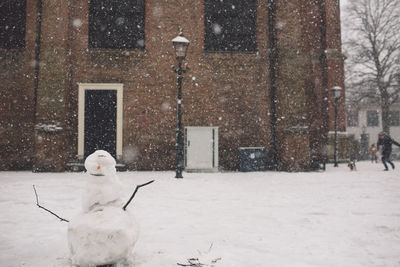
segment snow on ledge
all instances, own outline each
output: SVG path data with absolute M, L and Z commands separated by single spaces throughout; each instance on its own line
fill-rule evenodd
M 34 128 L 36 131 L 47 132 L 58 132 L 64 129 L 58 124 L 60 123 L 53 124 L 49 124 L 39 123 L 37 124 L 36 124 Z

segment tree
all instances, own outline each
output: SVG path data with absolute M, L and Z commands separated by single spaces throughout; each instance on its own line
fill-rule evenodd
M 350 101 L 357 102 L 367 98 L 375 98 L 379 101 L 382 112 L 382 123 L 383 131 L 389 133 L 390 129 L 390 106 L 395 102 L 399 100 L 400 82 L 400 0 L 351 0 L 345 10 L 346 18 L 343 23 L 344 27 L 344 49 L 348 57 L 346 75 L 350 73 L 346 80 Z

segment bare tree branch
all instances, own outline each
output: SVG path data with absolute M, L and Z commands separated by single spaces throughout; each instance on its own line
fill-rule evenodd
M 371 99 L 371 92 L 376 92 L 375 98 L 381 103 L 382 113 L 382 120 L 383 130 L 389 132 L 390 128 L 390 106 L 400 99 L 399 96 L 400 92 L 398 82 L 394 77 L 399 77 L 400 73 L 400 15 L 400 1 L 396 0 L 352 0 L 348 5 L 345 11 L 347 14 L 346 18 L 348 21 L 344 23 L 343 32 L 344 41 L 343 46 L 346 51 L 348 60 L 346 62 L 346 75 L 350 74 L 350 78 L 346 78 L 347 96 L 349 102 L 352 103 L 362 102 L 366 99 Z
M 62 221 L 66 222 L 70 222 L 69 221 L 63 218 L 62 218 L 53 212 L 49 210 L 46 208 L 45 208 L 39 204 L 37 191 L 36 190 L 35 185 L 33 185 L 33 188 L 35 193 L 36 199 L 36 203 L 38 207 L 48 212 L 56 217 Z

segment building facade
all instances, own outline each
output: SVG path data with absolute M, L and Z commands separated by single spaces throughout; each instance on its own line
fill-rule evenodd
M 336 85 L 344 88 L 343 59 L 341 48 L 339 0 L 227 0 L 223 1 L 207 0 L 135 0 L 131 1 L 75 0 L 2 0 L 0 34 L 1 161 L 0 170 L 29 169 L 36 171 L 64 171 L 71 162 L 81 161 L 96 148 L 106 149 L 130 170 L 169 170 L 175 167 L 176 98 L 176 75 L 171 65 L 177 66 L 171 41 L 183 27 L 184 36 L 191 42 L 184 62 L 186 70 L 183 80 L 183 126 L 188 127 L 205 126 L 218 128 L 218 156 L 220 169 L 235 170 L 239 167 L 238 151 L 240 147 L 265 147 L 267 168 L 292 171 L 316 169 L 323 160 L 329 133 L 334 127 L 333 97 L 329 89 Z M 339 103 L 339 130 L 345 131 L 344 98 Z
M 361 159 L 369 159 L 368 149 L 372 144 L 376 144 L 378 140 L 378 134 L 383 130 L 382 121 L 382 113 L 380 105 L 377 101 L 368 101 L 367 103 L 363 103 L 353 107 L 347 111 L 347 133 L 353 135 L 355 139 L 360 142 L 360 153 Z M 390 108 L 389 119 L 390 117 L 390 135 L 394 140 L 399 141 L 400 139 L 400 103 L 394 103 Z M 398 155 L 399 152 L 395 145 L 393 148 Z

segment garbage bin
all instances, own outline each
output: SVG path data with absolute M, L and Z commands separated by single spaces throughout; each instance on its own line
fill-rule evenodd
M 266 155 L 265 148 L 263 147 L 240 147 L 239 150 L 239 171 L 244 172 L 258 171 L 262 171 L 265 170 L 266 166 Z

